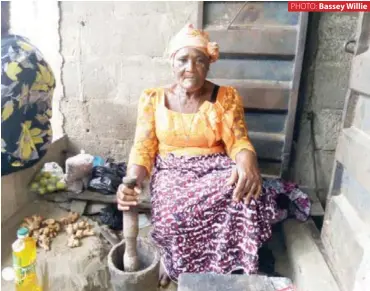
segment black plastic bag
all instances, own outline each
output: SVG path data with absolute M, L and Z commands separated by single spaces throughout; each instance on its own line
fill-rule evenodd
M 108 160 L 104 166 L 97 166 L 93 168 L 92 173 L 92 177 L 89 183 L 88 188 L 89 190 L 99 192 L 106 195 L 111 195 L 116 193 L 119 185 L 122 183 L 122 178 L 126 176 L 126 165 L 124 162 L 120 163 L 115 163 L 111 160 Z
M 123 215 L 122 211 L 118 210 L 117 205 L 113 204 L 115 205 L 110 205 L 103 209 L 102 210 L 99 216 L 100 220 L 101 223 L 106 225 L 112 229 L 115 230 L 122 230 L 123 228 Z
M 259 248 L 258 252 L 259 262 L 259 271 L 269 276 L 275 274 L 275 258 L 272 251 L 269 248 L 266 244 L 264 244 Z

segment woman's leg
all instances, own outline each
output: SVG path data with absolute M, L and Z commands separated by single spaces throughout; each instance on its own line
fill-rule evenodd
M 161 262 L 160 269 L 160 274 L 159 281 L 158 283 L 161 288 L 166 288 L 169 284 L 171 281 L 171 280 L 164 267 L 162 263 Z

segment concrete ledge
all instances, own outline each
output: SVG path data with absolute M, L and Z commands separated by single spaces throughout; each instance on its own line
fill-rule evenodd
M 329 258 L 327 262 L 333 271 L 342 289 L 346 291 L 361 290 L 361 291 L 368 290 L 370 282 L 370 234 L 368 224 L 364 223 L 350 203 L 344 195 L 339 195 L 331 198 L 328 204 L 323 227 L 321 237 L 326 252 Z
M 298 291 L 339 291 L 338 286 L 326 262 L 325 253 L 324 255 L 319 241 L 320 235 L 312 220 L 307 221 L 306 223 L 301 223 L 295 220 L 287 220 L 283 225 L 284 234 L 286 243 L 288 258 L 289 258 L 292 271 L 292 280 Z

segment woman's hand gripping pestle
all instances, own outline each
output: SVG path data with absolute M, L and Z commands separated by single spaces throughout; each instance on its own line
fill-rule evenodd
M 123 267 L 125 272 L 136 272 L 139 268 L 139 259 L 137 253 L 137 247 L 138 225 L 138 213 L 136 207 L 130 207 L 129 211 L 123 211 L 123 234 L 125 241 L 125 251 L 123 257 Z M 123 184 L 130 189 L 134 189 L 136 185 L 137 181 L 136 177 L 124 177 L 123 180 Z

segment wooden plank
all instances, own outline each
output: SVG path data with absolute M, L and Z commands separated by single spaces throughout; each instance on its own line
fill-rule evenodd
M 281 113 L 257 112 L 248 112 L 248 110 L 245 114 L 245 118 L 248 129 L 253 132 L 257 132 L 276 133 L 284 134 L 286 120 L 287 116 L 286 113 Z
M 219 44 L 221 53 L 234 54 L 259 55 L 288 56 L 294 56 L 296 48 L 297 31 L 295 27 L 284 26 L 280 27 L 266 26 L 251 26 L 243 29 L 223 30 L 216 30 L 209 26 L 205 29 L 209 34 L 211 40 L 216 42 Z
M 284 140 L 285 136 L 282 134 L 277 134 L 258 132 L 253 132 L 249 131 L 249 136 L 256 150 L 259 159 L 267 159 L 277 161 L 282 161 L 282 152 L 284 144 Z
M 47 194 L 42 196 L 45 200 L 53 202 L 66 202 L 71 200 L 75 200 L 90 201 L 111 204 L 115 204 L 116 202 L 116 196 L 114 195 L 106 195 L 95 192 L 92 192 L 87 190 L 79 194 L 77 194 L 69 192 L 60 192 L 49 194 Z M 149 209 L 151 208 L 150 203 L 149 201 L 143 201 L 138 204 L 138 208 L 141 210 Z
M 361 184 L 363 188 L 370 192 L 370 136 L 366 135 L 361 131 L 353 127 L 344 130 L 338 141 L 338 144 L 336 152 L 336 158 L 345 168 L 347 172 Z
M 227 79 L 209 79 L 210 81 L 219 85 L 226 86 L 230 86 L 235 88 L 239 93 L 243 100 L 245 108 L 257 109 L 276 110 L 287 110 L 289 102 L 291 82 L 281 82 L 265 80 L 249 80 Z
M 99 227 L 99 231 L 102 236 L 113 246 L 117 244 L 121 241 L 119 237 L 117 236 L 115 232 L 110 229 L 105 225 Z
M 259 59 L 252 59 L 235 58 L 231 59 L 220 59 L 216 62 L 212 64 L 207 77 L 214 79 L 242 79 L 281 81 L 291 81 L 293 76 L 293 70 L 294 62 L 293 60 Z

